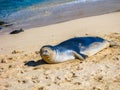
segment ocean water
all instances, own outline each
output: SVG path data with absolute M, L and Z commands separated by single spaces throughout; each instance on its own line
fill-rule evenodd
M 89 16 L 102 14 L 109 13 L 115 11 L 120 10 L 120 0 L 0 0 L 0 21 L 3 21 L 8 22 L 13 24 L 13 26 L 9 28 L 9 31 L 15 29 L 23 28 L 25 29 L 33 27 L 42 26 L 56 23 L 66 21 L 73 19 Z M 6 28 L 3 28 L 3 30 L 6 30 Z M 8 32 L 8 27 L 7 30 Z
M 0 0 L 0 18 L 4 18 L 12 14 L 13 13 L 18 11 L 29 7 L 34 6 L 41 8 L 42 8 L 54 5 L 68 2 L 75 1 L 73 0 Z
M 99 1 L 97 0 L 0 0 L 0 18 L 1 20 L 6 19 L 11 15 L 12 15 L 12 14 L 25 9 L 29 9 L 27 8 L 31 9 L 32 12 L 33 8 L 35 10 L 40 10 L 45 8 L 49 8 L 55 6 L 63 4 L 68 4 L 73 3 L 86 2 L 91 1 L 89 2 L 94 1 Z
M 37 4 L 42 4 L 40 5 L 45 4 L 49 2 L 52 2 L 54 0 L 0 0 L 0 17 L 5 17 L 13 13 L 22 9 L 24 9 L 28 7 L 33 6 Z

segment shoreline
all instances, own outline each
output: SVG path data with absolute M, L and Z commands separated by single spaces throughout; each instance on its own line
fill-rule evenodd
M 46 8 L 42 10 L 37 9 L 33 11 L 31 9 L 23 10 L 11 15 L 12 16 L 8 17 L 14 19 L 10 22 L 11 24 L 12 22 L 13 26 L 7 28 L 3 28 L 0 33 L 0 35 L 6 33 L 4 34 L 8 33 L 7 34 L 12 31 L 18 29 L 22 28 L 26 30 L 27 29 L 33 28 L 36 27 L 41 27 L 45 26 L 59 23 L 69 21 L 76 19 L 89 17 L 94 16 L 101 15 L 114 12 L 120 10 L 120 1 L 108 0 L 104 1 L 97 1 L 93 2 L 79 3 L 75 3 L 66 5 L 62 5 L 49 8 Z M 22 17 L 23 16 L 25 17 Z

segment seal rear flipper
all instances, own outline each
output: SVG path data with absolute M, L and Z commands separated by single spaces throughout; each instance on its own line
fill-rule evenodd
M 85 58 L 81 55 L 75 52 L 73 52 L 75 57 L 76 58 L 80 60 L 84 60 Z
M 111 44 L 109 46 L 111 47 L 116 46 L 120 46 L 120 44 L 118 44 L 118 43 L 111 40 L 112 41 L 107 41 Z

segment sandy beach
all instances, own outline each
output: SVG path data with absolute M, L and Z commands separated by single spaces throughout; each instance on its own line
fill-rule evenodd
M 61 23 L 46 26 L 42 27 L 32 28 L 23 32 L 19 33 L 20 34 L 11 35 L 7 33 L 0 35 L 0 89 L 3 90 L 119 90 L 120 88 L 120 46 L 116 46 L 110 47 L 105 49 L 93 56 L 89 57 L 85 60 L 83 61 L 77 60 L 73 60 L 66 62 L 58 64 L 48 64 L 43 61 L 40 56 L 39 53 L 40 48 L 44 45 L 55 45 L 67 39 L 75 37 L 88 36 L 98 36 L 108 40 L 111 41 L 111 40 L 119 44 L 120 44 L 120 12 L 116 12 L 97 16 L 93 16 L 84 18 L 77 19 Z

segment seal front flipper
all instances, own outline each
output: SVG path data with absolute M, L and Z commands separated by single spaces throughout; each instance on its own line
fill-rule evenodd
M 73 52 L 75 57 L 76 58 L 80 60 L 84 60 L 85 58 L 81 55 L 75 52 Z

